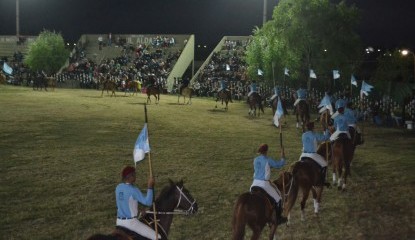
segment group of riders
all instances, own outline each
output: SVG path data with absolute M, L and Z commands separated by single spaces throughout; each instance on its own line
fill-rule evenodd
M 299 161 L 310 159 L 314 160 L 320 167 L 320 179 L 318 185 L 322 187 L 331 185 L 326 182 L 326 176 L 328 161 L 322 156 L 316 152 L 320 143 L 328 141 L 332 143 L 339 138 L 346 138 L 350 140 L 354 139 L 355 144 L 359 145 L 363 143 L 360 130 L 357 126 L 357 118 L 354 112 L 351 108 L 351 104 L 346 97 L 339 98 L 334 104 L 331 100 L 330 92 L 326 92 L 324 98 L 331 106 L 325 106 L 321 108 L 320 113 L 322 113 L 326 110 L 331 112 L 329 124 L 322 133 L 314 131 L 314 122 L 310 121 L 305 124 L 306 126 L 301 138 L 303 147 Z M 274 208 L 276 215 L 275 221 L 277 225 L 286 222 L 287 218 L 282 215 L 282 211 L 281 194 L 276 186 L 270 180 L 270 168 L 282 168 L 285 164 L 285 157 L 283 147 L 280 160 L 276 160 L 267 156 L 268 144 L 262 144 L 258 150 L 259 156 L 254 159 L 254 179 L 251 188 L 251 192 L 256 187 L 262 188 L 274 202 Z M 294 105 L 298 104 L 302 101 L 306 101 L 307 94 L 307 90 L 301 88 L 296 92 L 298 97 Z M 274 88 L 274 94 L 271 99 L 275 98 L 279 95 L 278 88 Z M 251 93 L 255 91 L 255 86 L 251 88 Z M 337 111 L 332 113 L 333 105 Z

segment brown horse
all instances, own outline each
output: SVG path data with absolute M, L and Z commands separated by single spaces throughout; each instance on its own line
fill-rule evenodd
M 6 84 L 6 76 L 2 73 L 0 73 L 0 84 Z
M 217 104 L 219 100 L 221 100 L 221 104 L 223 105 L 225 101 L 225 110 L 228 110 L 228 102 L 232 101 L 230 92 L 223 90 L 219 92 L 218 91 L 217 95 L 215 108 L 217 108 Z
M 252 116 L 260 116 L 260 115 L 261 110 L 264 115 L 263 102 L 263 101 L 262 97 L 256 92 L 253 92 L 248 98 L 248 102 L 250 109 L 248 113 Z M 257 108 L 259 109 L 258 114 L 257 112 Z
M 248 225 L 252 231 L 251 240 L 255 240 L 259 239 L 262 231 L 266 224 L 269 224 L 270 228 L 270 232 L 268 236 L 270 240 L 274 239 L 275 233 L 278 225 L 276 221 L 276 216 L 274 204 L 274 200 L 262 189 L 258 187 L 254 187 L 250 192 L 246 192 L 240 195 L 237 200 L 234 209 L 232 224 L 232 240 L 240 240 L 244 239 L 246 225 Z M 282 193 L 283 184 L 277 180 L 273 182 Z
M 183 181 L 175 182 L 169 180 L 170 184 L 162 189 L 159 195 L 154 202 L 156 208 L 157 228 L 159 234 L 162 238 L 160 239 L 167 239 L 174 214 L 182 214 L 186 215 L 195 214 L 198 209 L 197 203 L 187 189 L 183 185 Z M 117 227 L 110 235 L 98 234 L 89 237 L 88 240 L 104 240 L 108 239 L 123 240 L 127 240 L 146 239 L 134 232 L 122 227 Z M 154 212 L 146 212 L 149 213 L 139 220 L 155 229 Z
M 115 91 L 117 87 L 116 83 L 108 79 L 107 80 L 103 82 L 103 87 L 101 97 L 103 97 L 103 94 L 106 89 L 107 92 L 107 96 L 109 93 L 110 90 L 111 92 L 111 98 L 112 96 L 116 97 Z
M 311 158 L 302 158 L 302 159 L 294 163 L 290 166 L 290 172 L 284 172 L 276 181 L 280 184 L 284 182 L 285 197 L 284 213 L 288 218 L 287 226 L 290 222 L 290 213 L 296 201 L 300 189 L 302 193 L 302 199 L 300 203 L 301 209 L 301 220 L 305 220 L 305 207 L 310 191 L 312 192 L 314 204 L 314 212 L 317 216 L 319 212 L 319 208 L 321 201 L 322 194 L 324 186 L 330 186 L 327 184 L 323 185 L 322 178 L 322 173 L 320 165 Z M 321 143 L 318 148 L 317 153 L 321 155 L 325 159 L 329 159 L 330 152 L 330 143 Z
M 156 100 L 156 102 L 154 103 L 158 104 L 160 99 L 160 93 L 162 92 L 161 88 L 162 87 L 158 85 L 154 85 L 146 88 L 147 100 L 147 104 L 151 103 L 151 98 L 149 97 L 154 96 Z
M 296 120 L 296 127 L 299 128 L 300 121 L 298 120 L 301 120 L 301 123 L 303 132 L 305 131 L 305 127 L 306 125 L 310 120 L 310 116 L 308 102 L 307 104 L 306 100 L 300 100 L 296 106 L 295 108 Z
M 341 133 L 331 144 L 331 159 L 333 171 L 333 185 L 337 185 L 339 190 L 345 191 L 346 189 L 347 178 L 350 174 L 350 166 L 354 156 L 355 147 L 355 143 L 350 139 L 348 137 L 345 133 Z M 320 121 L 323 126 L 331 126 L 332 122 L 328 109 L 327 111 L 323 112 L 320 117 Z M 331 133 L 333 130 L 331 127 Z
M 135 95 L 138 95 L 138 93 L 141 89 L 141 83 L 140 85 L 139 81 L 133 80 L 132 81 L 128 81 L 126 85 L 125 92 L 125 96 L 128 90 L 131 96 L 131 91 L 133 96 Z
M 57 84 L 57 81 L 55 77 L 46 77 L 47 85 L 47 86 L 51 87 L 53 91 L 54 91 Z
M 180 96 L 183 96 L 184 102 L 183 100 L 183 104 L 191 104 L 191 102 L 192 96 L 194 92 L 193 88 L 190 87 L 186 87 L 181 90 L 181 93 L 178 94 L 178 102 L 179 104 Z M 186 97 L 188 97 L 188 99 L 189 99 L 187 103 L 186 102 Z
M 288 112 L 286 107 L 286 103 L 285 99 L 284 99 L 281 97 L 278 97 L 274 98 L 271 102 L 271 106 L 273 115 L 275 114 L 278 104 L 279 99 L 281 99 L 281 103 L 284 113 L 284 115 L 288 115 Z

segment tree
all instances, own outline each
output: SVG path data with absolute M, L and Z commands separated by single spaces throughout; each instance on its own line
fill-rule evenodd
M 36 71 L 43 71 L 48 75 L 57 73 L 67 60 L 69 55 L 69 51 L 65 47 L 63 37 L 59 34 L 45 30 L 40 33 L 37 39 L 32 43 L 29 46 L 27 55 L 24 62 L 28 65 L 31 70 Z
M 248 46 L 247 59 L 248 66 L 255 66 L 262 65 L 266 69 L 274 65 L 275 71 L 282 75 L 284 67 L 290 68 L 291 84 L 297 80 L 296 84 L 307 84 L 309 89 L 312 85 L 309 76 L 309 70 L 314 69 L 320 79 L 327 80 L 326 87 L 330 87 L 333 69 L 341 70 L 342 76 L 349 76 L 361 61 L 361 49 L 360 38 L 355 32 L 359 17 L 359 10 L 353 6 L 348 7 L 343 1 L 335 5 L 326 0 L 281 0 L 273 12 L 273 19 L 266 23 L 262 28 L 255 31 L 251 44 L 257 45 L 254 47 Z M 261 60 L 252 56 L 262 56 Z

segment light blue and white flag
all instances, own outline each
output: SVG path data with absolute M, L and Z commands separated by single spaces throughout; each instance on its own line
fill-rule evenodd
M 259 76 L 263 76 L 263 71 L 260 69 L 258 69 L 258 74 Z
M 278 97 L 278 101 L 277 108 L 275 114 L 273 118 L 274 125 L 277 127 L 279 127 L 280 123 L 279 124 L 279 120 L 283 115 L 284 113 L 280 97 Z
M 333 79 L 337 79 L 340 78 L 340 74 L 338 70 L 333 70 Z
M 368 84 L 364 81 L 362 81 L 361 92 L 361 97 L 363 93 L 364 95 L 368 96 L 370 91 L 372 90 L 373 86 L 369 84 Z
M 287 68 L 284 69 L 284 74 L 287 76 L 289 76 L 289 69 Z
M 357 81 L 354 75 L 352 73 L 351 78 L 351 84 L 357 87 L 358 86 Z
M 230 71 L 230 65 L 228 64 L 226 64 L 226 70 L 229 71 Z
M 143 128 L 140 133 L 136 141 L 134 150 L 133 155 L 135 164 L 136 163 L 144 159 L 146 153 L 150 152 L 150 149 L 148 135 L 147 123 L 145 123 Z
M 330 97 L 331 96 L 325 95 L 318 106 L 318 108 L 322 108 L 319 111 L 319 113 L 321 113 L 325 111 L 327 108 L 330 112 L 330 114 L 333 114 L 333 110 Z
M 310 78 L 312 78 L 316 79 L 317 77 L 314 71 L 315 70 L 310 69 Z
M 3 71 L 6 73 L 10 75 L 12 75 L 13 69 L 5 62 L 4 61 L 3 67 Z

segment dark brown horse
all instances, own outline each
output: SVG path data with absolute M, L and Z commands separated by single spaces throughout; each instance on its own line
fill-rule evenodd
M 170 184 L 162 189 L 155 201 L 157 222 L 158 222 L 157 227 L 158 232 L 162 239 L 167 239 L 174 214 L 182 214 L 186 215 L 195 214 L 198 209 L 197 203 L 187 189 L 183 185 L 183 180 L 176 183 L 170 180 Z M 88 240 L 104 240 L 108 239 L 123 240 L 136 240 L 147 239 L 123 227 L 117 227 L 110 235 L 96 234 L 88 238 Z M 144 217 L 139 220 L 155 229 L 154 212 L 148 212 Z
M 155 104 L 159 103 L 160 98 L 160 94 L 162 91 L 161 86 L 159 85 L 154 85 L 147 87 L 146 91 L 147 97 L 147 104 L 151 103 L 151 101 L 150 97 L 153 96 L 154 96 L 156 100 Z
M 333 185 L 337 185 L 339 190 L 346 190 L 347 177 L 350 175 L 350 166 L 354 156 L 355 147 L 355 143 L 353 143 L 352 139 L 348 138 L 347 134 L 341 133 L 331 144 L 331 159 L 333 171 Z M 326 111 L 321 114 L 320 118 L 320 122 L 321 122 L 323 126 L 331 126 L 332 122 L 329 112 L 330 111 Z M 331 133 L 334 130 L 331 128 Z
M 259 188 L 253 188 L 251 192 L 246 192 L 240 195 L 237 200 L 235 206 L 233 215 L 232 226 L 232 240 L 243 240 L 245 235 L 245 228 L 247 224 L 252 231 L 251 240 L 255 240 L 259 239 L 262 231 L 266 224 L 269 224 L 270 228 L 269 238 L 270 240 L 274 239 L 274 236 L 277 228 L 276 217 L 273 199 L 270 199 L 265 191 Z
M 221 101 L 222 106 L 225 102 L 225 110 L 228 110 L 228 102 L 232 101 L 230 92 L 223 90 L 219 92 L 218 92 L 216 100 L 216 103 L 215 108 L 217 108 L 217 104 L 220 99 Z
M 305 220 L 305 210 L 306 202 L 311 191 L 314 203 L 314 212 L 317 216 L 319 212 L 319 208 L 321 201 L 322 194 L 324 186 L 329 186 L 326 184 L 323 185 L 322 178 L 323 178 L 320 165 L 311 158 L 302 158 L 302 159 L 294 163 L 290 166 L 290 171 L 280 175 L 277 181 L 280 185 L 283 181 L 284 183 L 285 196 L 284 213 L 288 218 L 287 226 L 290 222 L 290 213 L 296 201 L 300 189 L 302 193 L 302 199 L 300 203 L 301 209 L 301 220 Z M 321 155 L 325 159 L 329 159 L 330 152 L 330 143 L 321 143 L 318 148 L 317 153 Z M 284 176 L 284 182 L 282 179 Z
M 263 103 L 263 100 L 261 96 L 256 92 L 253 92 L 248 98 L 248 102 L 250 109 L 249 111 L 249 115 L 254 116 L 260 116 L 260 115 L 261 110 L 264 115 Z M 258 111 L 257 113 L 257 109 L 258 107 Z
M 306 100 L 300 100 L 296 106 L 295 108 L 296 120 L 296 127 L 299 128 L 300 123 L 301 123 L 303 132 L 305 131 L 305 127 L 306 125 L 310 120 L 310 115 L 308 103 L 307 104 Z M 301 122 L 300 121 L 298 120 L 301 120 Z
M 103 82 L 103 87 L 101 97 L 102 97 L 105 90 L 107 91 L 107 96 L 109 93 L 110 90 L 111 92 L 111 98 L 112 96 L 116 97 L 115 91 L 117 87 L 116 83 L 108 79 Z
M 189 87 L 186 87 L 181 90 L 181 91 L 178 95 L 178 103 L 180 103 L 179 101 L 181 96 L 183 96 L 184 101 L 182 102 L 185 104 L 192 104 L 191 103 L 192 96 L 194 92 L 193 88 Z M 186 102 L 186 96 L 188 99 L 187 103 Z

